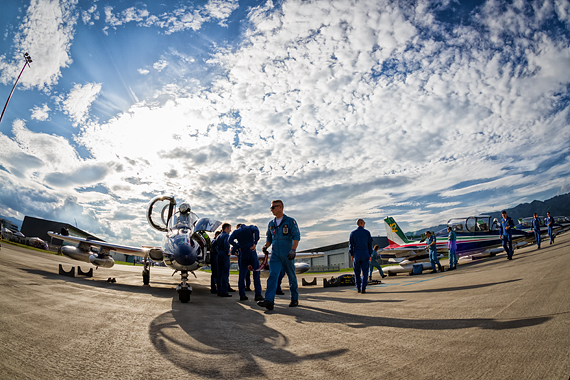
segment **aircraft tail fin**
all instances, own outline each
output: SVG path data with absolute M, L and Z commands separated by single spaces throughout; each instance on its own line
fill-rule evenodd
M 388 217 L 384 219 L 384 221 L 388 239 L 391 244 L 396 244 L 400 245 L 404 244 L 411 243 L 407 238 L 404 233 L 392 217 Z

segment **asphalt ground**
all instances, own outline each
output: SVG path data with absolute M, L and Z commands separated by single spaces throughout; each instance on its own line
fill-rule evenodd
M 256 306 L 251 293 L 249 301 L 239 302 L 236 292 L 232 298 L 221 298 L 209 293 L 209 274 L 198 272 L 198 279 L 191 279 L 194 291 L 189 304 L 181 304 L 174 289 L 180 279 L 167 268 L 152 268 L 150 286 L 142 286 L 141 268 L 119 265 L 111 269 L 98 268 L 93 278 L 60 276 L 57 271 L 59 262 L 67 269 L 78 264 L 86 271 L 90 266 L 66 258 L 2 244 L 0 257 L 0 379 L 103 379 L 259 378 L 280 379 L 304 378 L 415 379 L 566 379 L 570 378 L 570 233 L 557 238 L 555 245 L 536 250 L 536 245 L 516 250 L 514 260 L 507 261 L 504 254 L 460 265 L 457 270 L 445 273 L 387 277 L 381 285 L 369 286 L 367 294 L 359 294 L 351 287 L 323 288 L 321 275 L 316 286 L 300 288 L 300 306 L 289 308 L 289 292 L 277 299 L 275 310 L 269 312 Z M 105 282 L 110 277 L 116 278 L 116 283 Z M 236 288 L 236 278 L 232 275 L 231 283 Z

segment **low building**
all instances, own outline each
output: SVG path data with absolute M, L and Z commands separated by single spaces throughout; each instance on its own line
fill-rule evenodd
M 299 261 L 307 263 L 311 265 L 310 271 L 332 271 L 344 268 L 351 268 L 352 264 L 349 253 L 349 244 L 347 240 L 346 242 L 300 251 L 298 253 L 324 253 L 324 256 L 316 258 L 306 259 L 298 259 Z M 373 238 L 373 244 L 383 248 L 389 244 L 387 237 L 377 236 Z

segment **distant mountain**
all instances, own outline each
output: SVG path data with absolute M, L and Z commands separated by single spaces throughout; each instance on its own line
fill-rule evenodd
M 539 201 L 535 200 L 530 203 L 519 204 L 513 208 L 506 210 L 509 216 L 515 221 L 520 218 L 531 217 L 536 212 L 540 216 L 546 216 L 546 212 L 550 211 L 552 216 L 570 216 L 570 193 L 560 195 L 544 201 Z M 502 209 L 494 212 L 484 213 L 500 219 Z
M 546 212 L 550 211 L 552 216 L 570 216 L 570 193 L 559 195 L 544 201 L 535 200 L 530 203 L 523 203 L 509 209 L 506 209 L 507 213 L 516 223 L 519 218 L 531 217 L 536 212 L 541 217 L 546 216 Z M 417 231 L 416 235 L 420 235 L 428 230 L 433 231 L 437 231 L 446 228 L 446 224 L 442 224 Z M 488 215 L 500 219 L 502 210 L 496 210 L 498 211 L 486 212 L 479 214 L 481 215 Z

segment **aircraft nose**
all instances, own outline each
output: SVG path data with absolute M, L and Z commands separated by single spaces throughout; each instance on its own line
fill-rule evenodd
M 197 255 L 195 251 L 190 246 L 186 245 L 180 245 L 177 249 L 174 255 L 174 260 L 180 265 L 186 266 L 191 265 L 195 263 L 197 259 Z

